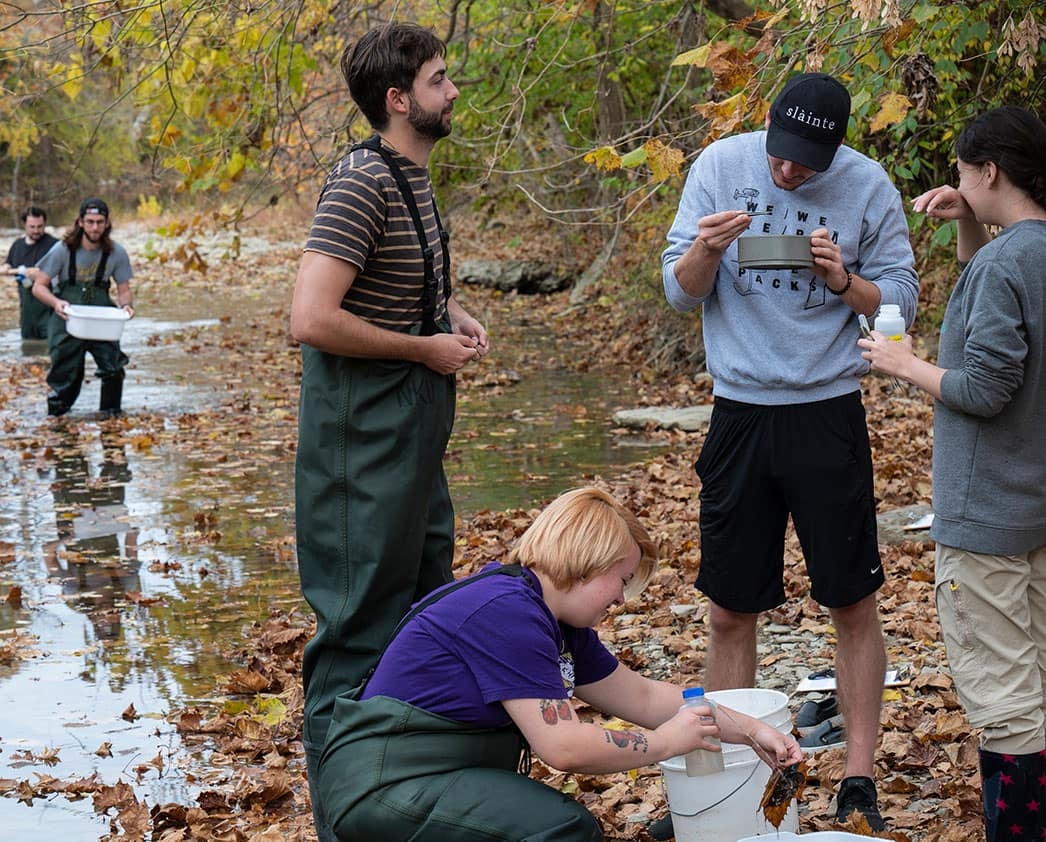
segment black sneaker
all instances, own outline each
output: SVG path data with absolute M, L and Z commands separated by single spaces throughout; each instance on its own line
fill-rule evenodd
M 886 824 L 879 811 L 874 781 L 870 777 L 855 776 L 843 779 L 840 784 L 837 799 L 837 822 L 843 825 L 855 810 L 864 817 L 873 833 L 886 830 Z

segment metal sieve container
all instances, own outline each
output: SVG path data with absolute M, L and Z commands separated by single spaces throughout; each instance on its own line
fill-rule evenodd
M 796 235 L 745 235 L 737 240 L 739 267 L 743 269 L 795 269 L 812 267 L 814 263 L 810 247 L 810 240 L 808 236 Z

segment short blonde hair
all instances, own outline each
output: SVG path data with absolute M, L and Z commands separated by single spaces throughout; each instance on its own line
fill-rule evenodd
M 586 579 L 606 573 L 631 552 L 633 545 L 639 546 L 641 558 L 634 577 L 625 588 L 626 598 L 632 598 L 641 592 L 652 576 L 657 556 L 655 545 L 635 515 L 609 494 L 597 488 L 585 487 L 563 493 L 538 515 L 508 556 L 508 563 L 516 563 L 544 574 L 558 587 L 567 590 L 573 585 Z

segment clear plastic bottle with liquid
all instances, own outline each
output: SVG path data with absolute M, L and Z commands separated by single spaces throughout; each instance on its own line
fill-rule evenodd
M 884 335 L 891 341 L 902 341 L 906 330 L 906 325 L 899 306 L 895 304 L 881 304 L 874 326 L 876 330 Z
M 714 752 L 701 749 L 695 749 L 685 755 L 686 775 L 690 777 L 712 774 L 724 771 L 725 767 L 723 756 L 721 752 Z M 714 701 L 706 696 L 703 687 L 685 689 L 682 694 L 683 698 L 683 704 L 680 709 L 691 707 L 709 707 L 712 712 L 711 718 L 715 720 L 716 705 Z M 705 741 L 719 746 L 719 738 L 705 737 Z

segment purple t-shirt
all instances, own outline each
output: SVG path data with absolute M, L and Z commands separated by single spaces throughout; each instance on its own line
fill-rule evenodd
M 596 682 L 610 675 L 619 663 L 590 628 L 579 629 L 558 624 L 543 599 L 540 582 L 528 569 L 521 576 L 493 575 L 468 584 L 446 595 L 409 621 L 386 649 L 362 696 L 363 700 L 377 695 L 395 698 L 446 718 L 486 727 L 506 725 L 511 720 L 500 702 L 520 698 L 572 698 L 574 687 Z M 484 567 L 484 571 L 499 566 L 495 563 Z

